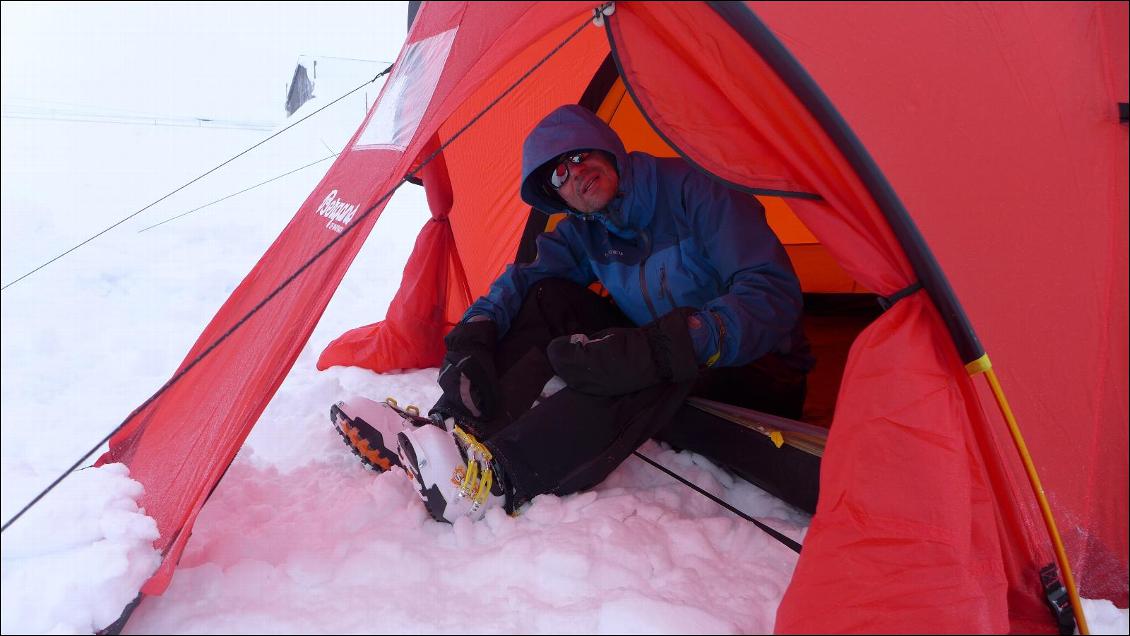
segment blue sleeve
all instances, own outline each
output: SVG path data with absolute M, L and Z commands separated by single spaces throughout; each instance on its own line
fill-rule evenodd
M 565 219 L 551 232 L 541 234 L 536 240 L 537 256 L 533 262 L 526 264 L 511 264 L 492 284 L 488 293 L 474 302 L 463 316 L 463 322 L 480 315 L 496 321 L 498 337 L 502 337 L 508 330 L 512 320 L 520 310 L 528 290 L 541 280 L 549 278 L 563 278 L 583 286 L 592 283 L 595 279 L 590 263 L 580 246 L 580 241 L 569 219 Z
M 700 362 L 720 366 L 741 366 L 791 343 L 791 334 L 801 316 L 803 303 L 801 287 L 783 246 L 766 221 L 764 207 L 753 196 L 730 189 L 700 174 L 692 174 L 684 184 L 684 198 L 693 230 L 702 250 L 718 274 L 726 293 L 706 303 L 694 324 L 691 333 Z

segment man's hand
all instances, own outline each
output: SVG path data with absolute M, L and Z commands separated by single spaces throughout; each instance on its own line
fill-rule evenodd
M 570 387 L 585 393 L 610 396 L 630 393 L 664 382 L 682 382 L 694 379 L 698 373 L 698 364 L 687 326 L 687 317 L 697 310 L 680 307 L 657 321 L 638 328 L 613 328 L 600 331 L 589 336 L 577 334 L 555 338 L 547 348 L 547 355 L 555 371 Z
M 496 324 L 491 319 L 459 323 L 445 338 L 447 350 L 439 375 L 438 382 L 445 393 L 438 406 L 443 405 L 454 408 L 462 408 L 465 412 L 461 415 L 469 415 L 477 419 L 489 419 L 496 413 L 500 400 L 500 391 L 494 363 L 494 352 L 497 336 Z

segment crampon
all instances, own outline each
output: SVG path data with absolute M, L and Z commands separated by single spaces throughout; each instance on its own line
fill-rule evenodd
M 355 397 L 330 406 L 330 420 L 345 443 L 367 468 L 380 472 L 403 466 L 397 452 L 397 434 L 404 430 L 432 423 L 429 419 L 421 415 L 415 406 L 400 407 L 393 398 L 388 398 L 383 402 L 378 402 L 362 397 Z

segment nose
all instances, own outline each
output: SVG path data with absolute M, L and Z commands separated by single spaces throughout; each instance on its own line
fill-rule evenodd
M 574 165 L 571 170 L 575 176 L 579 179 L 586 175 L 588 171 L 592 170 L 588 157 L 579 164 Z

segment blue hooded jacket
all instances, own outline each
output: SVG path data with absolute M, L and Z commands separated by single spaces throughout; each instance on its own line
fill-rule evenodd
M 599 279 L 623 313 L 639 326 L 649 323 L 680 306 L 700 309 L 687 321 L 700 363 L 722 366 L 741 366 L 774 351 L 795 368 L 806 372 L 813 363 L 800 324 L 802 300 L 800 285 L 784 249 L 766 222 L 764 208 L 754 197 L 727 188 L 678 158 L 658 158 L 642 152 L 627 153 L 617 134 L 590 111 L 578 105 L 566 105 L 550 113 L 528 134 L 523 147 L 521 195 L 524 201 L 547 213 L 568 212 L 569 216 L 537 239 L 537 257 L 532 263 L 512 265 L 492 284 L 490 291 L 467 310 L 464 321 L 480 314 L 496 321 L 500 337 L 520 310 L 528 289 L 544 278 L 563 278 L 585 286 Z M 610 153 L 619 174 L 619 192 L 603 211 L 586 215 L 569 208 L 546 183 L 544 165 L 562 155 L 577 149 L 595 149 Z

